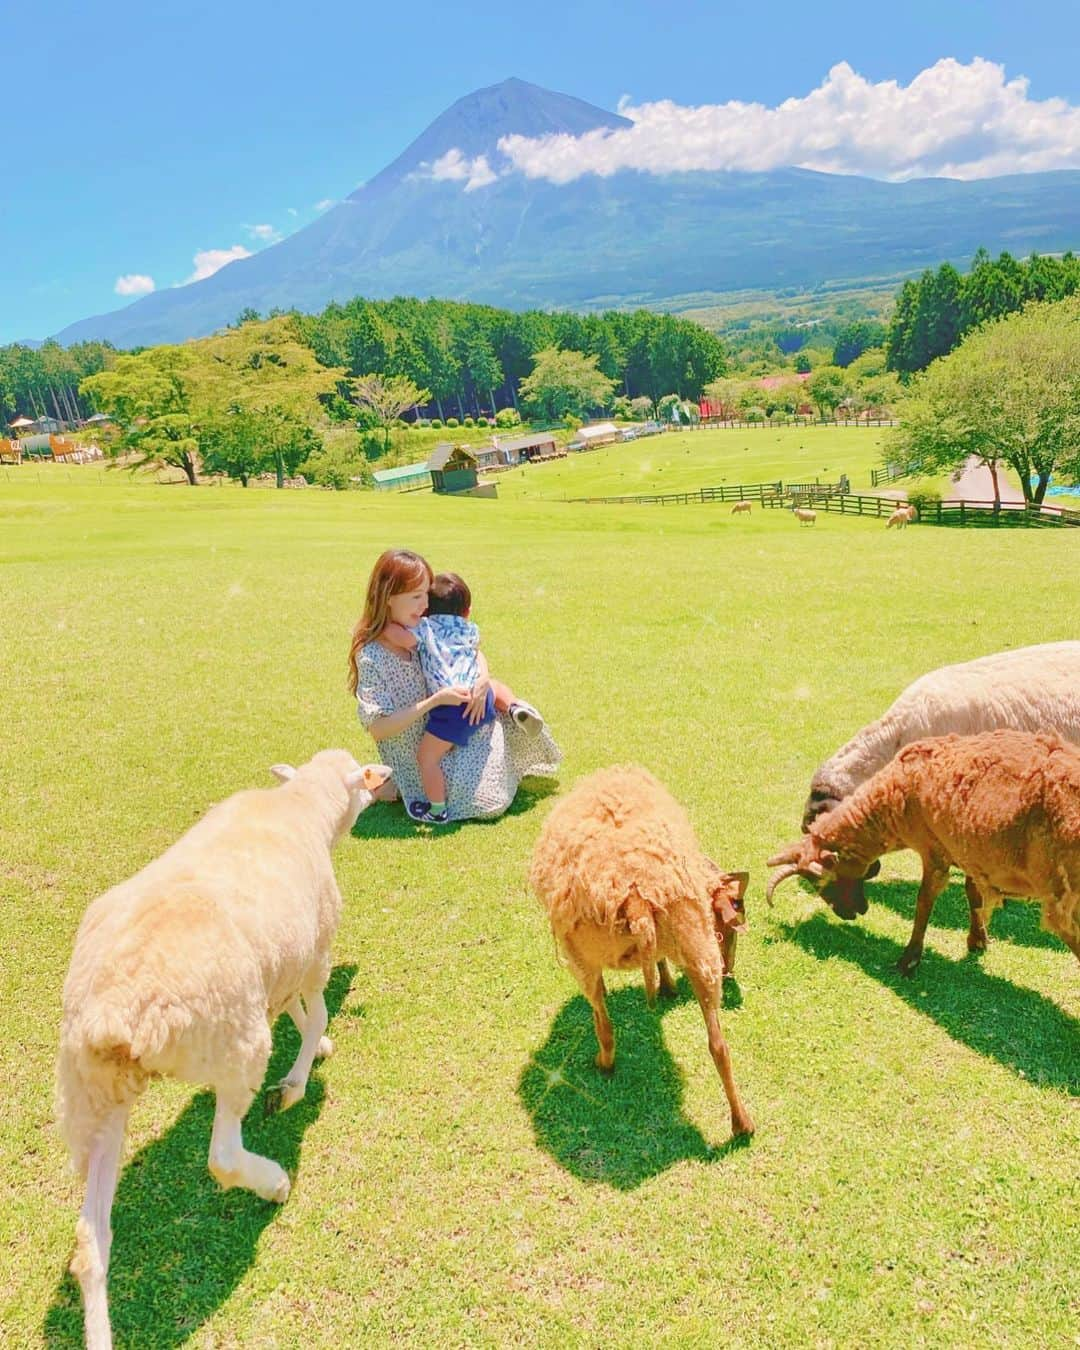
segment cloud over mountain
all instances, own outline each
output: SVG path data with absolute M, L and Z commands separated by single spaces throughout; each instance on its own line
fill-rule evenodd
M 634 106 L 624 100 L 619 110 L 633 125 L 617 129 L 597 128 L 578 135 L 504 136 L 498 146 L 512 168 L 528 176 L 564 185 L 589 173 L 605 177 L 626 169 L 659 174 L 683 171 L 765 171 L 786 166 L 899 181 L 920 177 L 945 177 L 968 180 L 1017 173 L 1080 167 L 1080 109 L 1059 98 L 1031 100 L 1026 78 L 1006 79 L 1004 66 L 979 58 L 966 65 L 948 57 L 925 69 L 905 87 L 895 81 L 869 82 L 844 62 L 833 67 L 821 85 L 804 97 L 788 99 L 775 108 L 735 101 L 689 108 L 668 100 Z

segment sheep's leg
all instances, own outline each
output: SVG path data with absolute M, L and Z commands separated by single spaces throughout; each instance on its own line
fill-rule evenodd
M 599 1046 L 595 1062 L 598 1069 L 604 1072 L 611 1072 L 614 1066 L 615 1048 L 613 1028 L 606 1009 L 605 997 L 606 991 L 601 971 L 575 971 L 584 993 L 592 1008 L 595 1032 Z
M 218 1088 L 209 1159 L 209 1170 L 224 1190 L 237 1186 L 251 1190 L 265 1200 L 283 1204 L 290 1192 L 290 1181 L 284 1170 L 272 1160 L 247 1151 L 242 1142 L 242 1121 L 255 1096 L 255 1092 L 241 1087 Z
M 302 1040 L 298 1055 L 289 1072 L 280 1084 L 281 1093 L 280 1108 L 286 1110 L 304 1097 L 309 1076 L 315 1059 L 320 1053 L 324 1041 L 332 1048 L 331 1044 L 324 1034 L 328 1024 L 328 1013 L 322 991 L 306 994 L 306 1016 L 303 1025 L 296 1023 L 301 1030 Z M 292 1005 L 288 1005 L 290 1014 L 296 1020 Z
M 970 920 L 967 941 L 967 950 L 972 953 L 986 951 L 988 943 L 988 931 L 986 921 L 983 915 L 984 906 L 982 897 L 974 881 L 969 875 L 965 877 L 965 891 L 968 899 Z
M 285 1010 L 294 1022 L 301 1036 L 304 1037 L 308 1016 L 300 995 L 296 995 L 287 1006 Z M 332 1040 L 324 1034 L 320 1039 L 315 1058 L 325 1059 L 330 1057 L 334 1051 L 334 1046 Z
M 729 1050 L 720 1027 L 718 1014 L 719 984 L 691 969 L 687 971 L 706 1024 L 710 1053 L 721 1078 L 725 1093 L 730 1109 L 733 1135 L 748 1135 L 754 1133 L 754 1124 L 741 1100 L 733 1075 Z
M 661 958 L 658 964 L 659 986 L 659 993 L 666 997 L 675 997 L 677 993 L 677 986 L 667 959 Z
M 923 875 L 917 899 L 915 917 L 911 938 L 897 963 L 897 969 L 906 976 L 913 975 L 922 958 L 926 930 L 936 900 L 948 881 L 948 864 L 939 859 L 923 858 Z
M 107 1278 L 112 1238 L 111 1213 L 119 1172 L 126 1123 L 130 1106 L 113 1107 L 95 1138 L 90 1150 L 85 1200 L 76 1227 L 76 1250 L 70 1267 L 81 1287 L 84 1307 L 85 1337 L 88 1350 L 110 1350 L 112 1343 L 107 1297 Z

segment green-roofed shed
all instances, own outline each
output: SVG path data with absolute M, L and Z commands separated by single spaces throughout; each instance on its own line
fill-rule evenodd
M 375 489 L 381 491 L 401 491 L 413 488 L 427 488 L 430 484 L 430 475 L 427 462 L 423 462 L 375 471 L 372 475 Z

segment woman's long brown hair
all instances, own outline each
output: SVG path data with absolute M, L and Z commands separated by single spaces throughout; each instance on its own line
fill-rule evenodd
M 365 644 L 379 637 L 388 621 L 390 600 L 393 596 L 417 589 L 423 584 L 430 585 L 434 577 L 430 566 L 420 554 L 404 549 L 390 549 L 381 554 L 374 566 L 369 580 L 363 612 L 353 631 L 349 657 L 349 687 L 355 697 L 358 686 L 358 653 Z

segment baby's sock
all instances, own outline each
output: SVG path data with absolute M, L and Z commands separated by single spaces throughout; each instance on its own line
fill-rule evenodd
M 446 806 L 445 801 L 432 801 L 429 806 L 429 811 L 433 814 L 440 814 L 445 810 Z

